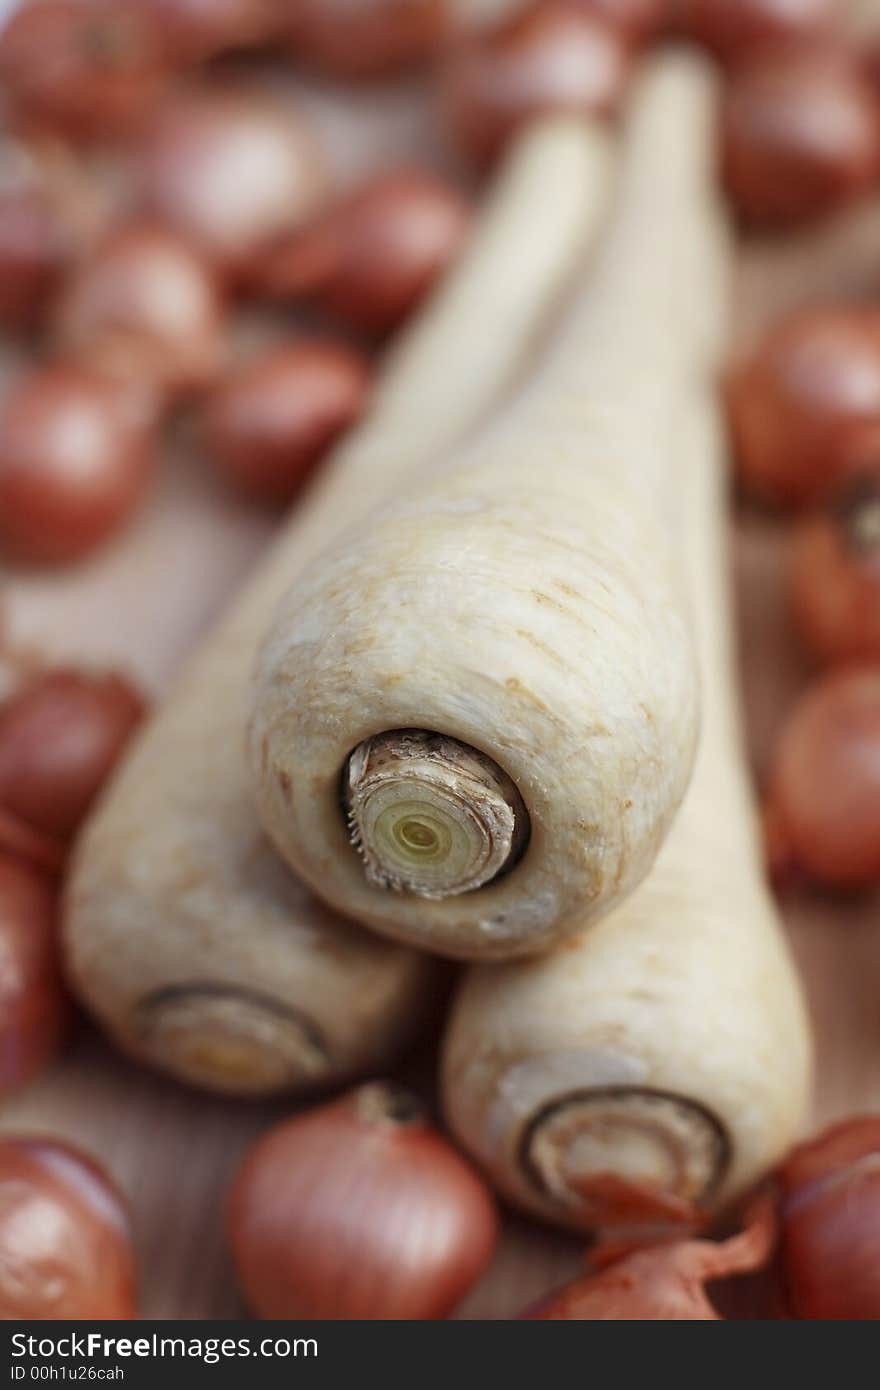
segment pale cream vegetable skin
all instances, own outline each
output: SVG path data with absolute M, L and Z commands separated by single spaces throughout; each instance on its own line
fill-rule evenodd
M 628 114 L 615 209 L 566 325 L 526 390 L 457 460 L 371 517 L 298 575 L 261 650 L 249 744 L 262 822 L 291 866 L 334 908 L 389 936 L 458 958 L 502 958 L 541 950 L 588 920 L 599 919 L 639 883 L 661 845 L 690 776 L 697 723 L 697 682 L 680 570 L 668 517 L 682 479 L 672 423 L 696 373 L 711 370 L 720 352 L 728 246 L 716 194 L 714 80 L 701 59 L 673 51 L 648 65 Z
M 242 753 L 246 686 L 256 644 L 274 604 L 295 572 L 331 535 L 360 516 L 402 473 L 421 466 L 472 427 L 514 378 L 602 215 L 611 155 L 600 129 L 561 119 L 536 128 L 515 148 L 461 261 L 392 354 L 368 422 L 340 448 L 284 531 L 268 560 L 190 663 L 178 685 L 139 740 L 88 826 L 78 848 L 68 894 L 63 945 L 78 995 L 126 1050 L 183 1078 L 223 1091 L 251 1093 L 324 1085 L 382 1065 L 417 1025 L 437 970 L 430 961 L 353 928 L 322 907 L 276 858 L 251 809 Z
M 703 399 L 684 428 L 681 448 L 690 460 L 681 502 L 698 629 L 703 680 L 703 728 L 694 777 L 678 818 L 647 880 L 617 912 L 539 961 L 470 970 L 457 997 L 444 1043 L 445 1114 L 458 1139 L 516 1205 L 571 1227 L 590 1226 L 602 1210 L 602 1189 L 590 1185 L 608 1174 L 712 1210 L 748 1187 L 775 1165 L 799 1135 L 809 1095 L 811 1045 L 798 982 L 764 879 L 760 841 L 743 756 L 735 688 L 724 528 L 725 483 L 719 421 L 708 399 Z

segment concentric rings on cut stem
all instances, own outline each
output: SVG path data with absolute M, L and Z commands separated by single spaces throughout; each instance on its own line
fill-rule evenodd
M 397 730 L 360 743 L 350 757 L 345 770 L 344 796 L 352 842 L 362 855 L 368 879 L 378 886 L 436 899 L 470 891 L 491 881 L 517 861 L 528 840 L 529 816 L 521 797 L 510 778 L 488 757 L 458 740 L 418 730 Z

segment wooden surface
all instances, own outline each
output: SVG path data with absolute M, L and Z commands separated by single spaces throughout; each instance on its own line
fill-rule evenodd
M 290 1109 L 283 1103 L 248 1105 L 208 1098 L 134 1068 L 114 1055 L 84 1023 L 65 1056 L 35 1084 L 0 1107 L 0 1129 L 43 1131 L 72 1138 L 101 1157 L 124 1188 L 133 1206 L 142 1279 L 141 1313 L 147 1317 L 244 1317 L 224 1239 L 223 1196 L 236 1161 L 253 1138 Z M 17 641 L 32 641 L 57 659 L 121 663 L 158 696 L 185 652 L 258 554 L 272 528 L 271 518 L 231 500 L 212 484 L 197 455 L 181 440 L 169 445 L 160 486 L 147 509 L 118 545 L 87 567 L 61 576 L 3 576 L 3 621 Z M 804 898 L 785 904 L 788 929 L 806 980 L 818 1036 L 820 1066 L 815 1121 L 880 1107 L 880 915 L 876 899 L 847 902 Z M 775 522 L 752 516 L 737 522 L 736 564 L 745 697 L 752 757 L 759 777 L 781 717 L 808 673 L 789 630 L 784 598 L 785 534 Z M 880 291 L 880 201 L 809 238 L 751 248 L 742 255 L 737 292 L 737 342 L 747 341 L 769 314 L 814 295 Z M 431 143 L 428 102 L 416 90 L 403 88 L 374 99 L 305 94 L 336 155 L 342 177 L 383 157 L 426 151 Z M 509 1216 L 496 1262 L 461 1310 L 463 1317 L 505 1317 L 578 1268 L 579 1244 Z M 425 1059 L 410 1059 L 406 1069 L 425 1073 Z

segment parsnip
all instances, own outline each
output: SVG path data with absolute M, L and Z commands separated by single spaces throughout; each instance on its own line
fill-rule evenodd
M 677 820 L 647 880 L 619 910 L 541 960 L 470 970 L 454 1005 L 444 1048 L 444 1106 L 454 1132 L 514 1203 L 563 1224 L 585 1227 L 606 1218 L 607 1177 L 643 1185 L 665 1197 L 712 1208 L 740 1192 L 773 1166 L 795 1139 L 804 1116 L 811 1067 L 808 1028 L 794 969 L 763 879 L 761 852 L 743 758 L 736 705 L 723 518 L 725 500 L 719 423 L 706 399 L 688 421 L 680 448 L 689 461 L 683 493 L 686 552 L 695 602 L 703 681 L 703 728 L 694 777 Z
M 698 703 L 691 641 L 668 516 L 682 485 L 672 424 L 684 392 L 715 366 L 722 334 L 727 241 L 715 191 L 713 78 L 700 58 L 673 51 L 649 64 L 629 114 L 616 211 L 566 327 L 531 385 L 490 429 L 461 453 L 456 466 L 367 519 L 300 574 L 279 612 L 259 660 L 251 728 L 251 763 L 263 823 L 290 864 L 331 906 L 387 935 L 460 958 L 503 958 L 544 948 L 587 918 L 599 918 L 639 882 L 651 864 L 684 792 L 692 766 Z
M 64 947 L 79 996 L 125 1049 L 182 1077 L 222 1091 L 249 1093 L 323 1085 L 382 1064 L 416 1024 L 436 971 L 431 963 L 332 917 L 284 868 L 264 840 L 249 801 L 242 755 L 245 689 L 256 643 L 271 609 L 295 571 L 338 528 L 353 521 L 403 473 L 422 465 L 472 426 L 511 381 L 600 219 L 610 166 L 605 134 L 564 119 L 533 130 L 515 150 L 463 259 L 394 353 L 379 386 L 373 416 L 337 453 L 284 532 L 266 564 L 201 649 L 116 778 L 79 845 L 67 905 Z

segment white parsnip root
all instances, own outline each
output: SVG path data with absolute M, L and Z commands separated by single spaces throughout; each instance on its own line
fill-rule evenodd
M 684 395 L 716 366 L 723 332 L 728 239 L 714 189 L 714 79 L 699 57 L 673 52 L 650 63 L 629 112 L 616 209 L 569 319 L 527 391 L 449 467 L 374 514 L 302 572 L 281 607 L 259 661 L 251 729 L 251 762 L 262 821 L 289 864 L 334 908 L 382 933 L 457 958 L 502 958 L 541 950 L 586 920 L 601 917 L 641 881 L 665 836 L 690 776 L 697 723 L 697 683 L 680 571 L 669 519 L 682 484 L 673 425 Z M 363 770 L 388 759 L 389 741 L 397 744 L 392 777 L 366 783 Z M 442 778 L 423 752 L 433 739 L 444 743 Z
M 763 878 L 762 857 L 740 739 L 726 569 L 724 472 L 720 425 L 710 401 L 703 399 L 683 427 L 681 454 L 689 460 L 680 506 L 697 622 L 703 681 L 703 728 L 693 781 L 671 832 L 648 879 L 620 909 L 540 961 L 471 969 L 454 1005 L 444 1049 L 445 1112 L 456 1135 L 515 1204 L 562 1224 L 583 1228 L 605 1224 L 626 1185 L 682 1207 L 710 1210 L 745 1189 L 776 1164 L 799 1134 L 808 1097 L 811 1048 L 798 982 Z
M 433 963 L 354 928 L 323 908 L 276 858 L 251 808 L 242 754 L 246 688 L 256 645 L 274 605 L 298 569 L 344 526 L 352 524 L 406 472 L 424 466 L 474 425 L 511 383 L 595 228 L 603 210 L 610 164 L 606 137 L 599 129 L 567 119 L 534 128 L 515 148 L 463 259 L 396 349 L 379 386 L 373 415 L 339 450 L 283 533 L 268 560 L 192 661 L 179 684 L 135 746 L 80 841 L 68 894 L 64 945 L 77 993 L 124 1049 L 182 1078 L 225 1092 L 301 1091 L 383 1065 L 417 1025 L 437 972 Z

